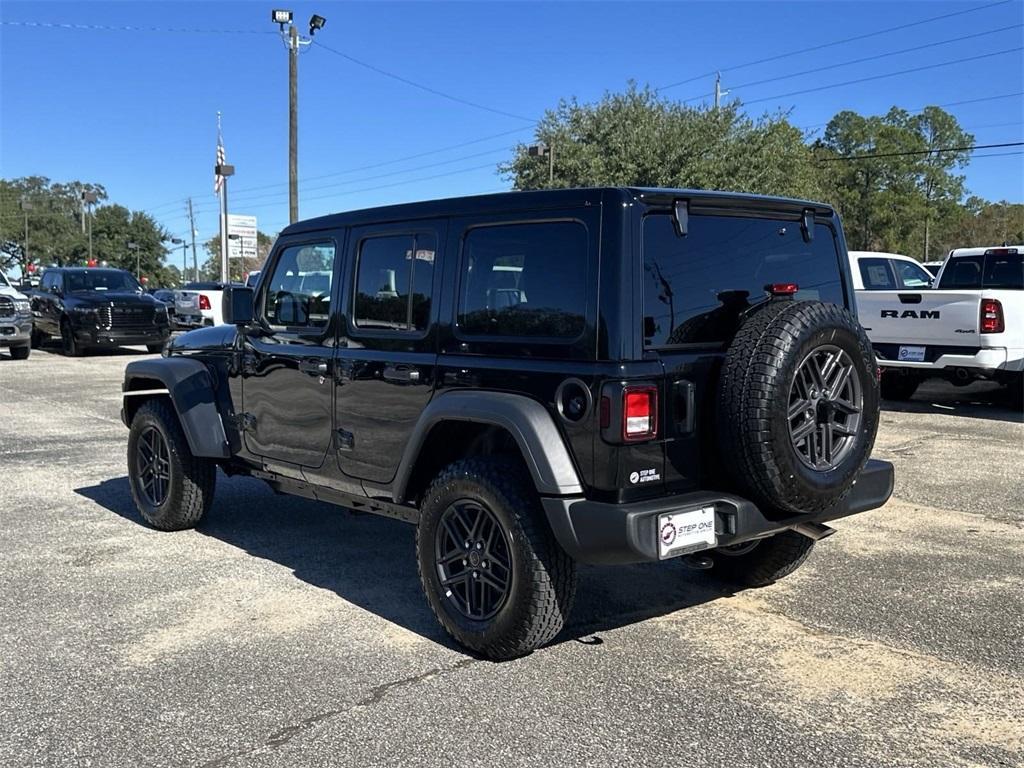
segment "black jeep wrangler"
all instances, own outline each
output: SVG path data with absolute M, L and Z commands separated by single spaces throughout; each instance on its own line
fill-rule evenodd
M 682 558 L 738 585 L 763 586 L 793 571 L 831 529 L 822 523 L 884 505 L 893 488 L 892 466 L 869 458 L 878 422 L 877 370 L 869 342 L 857 321 L 842 229 L 835 211 L 818 203 L 722 193 L 656 189 L 606 188 L 512 193 L 395 206 L 321 217 L 287 227 L 273 249 L 257 289 L 231 286 L 224 291 L 224 324 L 174 338 L 161 358 L 129 363 L 123 385 L 131 490 L 141 515 L 163 531 L 194 527 L 212 505 L 216 470 L 260 478 L 277 490 L 397 518 L 417 525 L 416 554 L 426 596 L 441 625 L 461 644 L 492 658 L 515 658 L 551 640 L 563 626 L 574 598 L 576 562 L 610 564 Z

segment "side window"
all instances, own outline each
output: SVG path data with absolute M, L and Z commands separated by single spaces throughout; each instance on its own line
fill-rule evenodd
M 353 318 L 356 327 L 366 329 L 405 331 L 425 331 L 429 323 L 437 239 L 431 232 L 367 238 L 360 243 L 357 266 Z
M 52 291 L 54 284 L 53 278 L 55 273 L 46 272 L 43 276 L 40 287 L 44 291 Z
M 480 227 L 469 230 L 464 239 L 457 324 L 464 334 L 475 335 L 574 339 L 584 331 L 588 264 L 587 230 L 578 222 L 546 222 Z
M 331 289 L 334 270 L 335 248 L 331 242 L 288 246 L 281 253 L 267 282 L 263 304 L 263 316 L 270 325 L 288 327 L 323 327 L 327 325 L 330 314 Z
M 901 287 L 911 289 L 918 289 L 929 288 L 931 281 L 931 276 L 924 268 L 912 263 L 900 261 L 893 261 L 892 264 L 896 272 Z
M 897 290 L 897 285 L 888 259 L 880 258 L 861 258 L 858 263 L 865 290 Z

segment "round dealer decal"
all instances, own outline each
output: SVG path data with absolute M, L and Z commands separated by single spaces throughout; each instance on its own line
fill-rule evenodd
M 671 521 L 667 521 L 661 528 L 660 534 L 662 542 L 667 546 L 671 546 L 676 539 L 677 533 L 676 526 Z
M 639 481 L 640 477 L 639 472 L 633 471 L 629 477 L 630 483 L 635 484 Z

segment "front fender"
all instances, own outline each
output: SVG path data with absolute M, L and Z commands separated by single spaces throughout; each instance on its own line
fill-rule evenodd
M 455 391 L 436 396 L 423 411 L 407 444 L 397 471 L 393 492 L 394 501 L 404 502 L 407 487 L 421 449 L 432 428 L 443 421 L 459 421 L 489 424 L 505 429 L 515 439 L 538 492 L 543 495 L 560 495 L 583 494 L 583 489 L 566 445 L 550 414 L 540 403 L 525 396 L 498 392 L 463 392 Z
M 231 453 L 220 412 L 217 407 L 213 379 L 206 365 L 197 360 L 181 357 L 173 357 L 130 362 L 126 368 L 123 386 L 124 399 L 166 392 L 170 397 L 193 455 L 212 458 L 229 458 Z M 154 387 L 152 382 L 157 382 L 162 386 Z

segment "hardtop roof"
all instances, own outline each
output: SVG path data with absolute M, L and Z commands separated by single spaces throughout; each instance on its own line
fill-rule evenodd
M 546 190 L 515 191 L 413 202 L 335 213 L 300 221 L 285 228 L 281 235 L 315 231 L 342 226 L 453 216 L 481 215 L 550 208 L 581 206 L 620 202 L 640 202 L 658 206 L 667 205 L 680 198 L 708 205 L 720 204 L 734 206 L 738 203 L 757 208 L 813 209 L 817 215 L 834 216 L 832 208 L 826 204 L 792 198 L 719 191 L 637 187 L 610 187 L 601 187 Z

